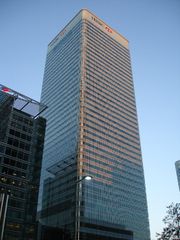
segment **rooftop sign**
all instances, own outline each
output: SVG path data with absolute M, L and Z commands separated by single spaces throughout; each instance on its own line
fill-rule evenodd
M 88 20 L 99 28 L 104 32 L 113 38 L 118 42 L 122 44 L 124 47 L 128 48 L 128 40 L 125 38 L 120 34 L 107 25 L 107 24 L 93 14 L 91 13 L 87 10 L 82 10 L 83 14 L 83 18 Z
M 99 28 L 104 32 L 113 38 L 118 42 L 122 44 L 124 47 L 128 48 L 128 40 L 111 28 L 101 20 L 93 14 L 87 10 L 83 9 L 73 18 L 59 34 L 52 40 L 48 46 L 48 52 L 52 50 L 61 40 L 61 39 L 65 37 L 68 32 L 81 20 L 87 20 L 91 22 L 91 23 L 95 25 Z

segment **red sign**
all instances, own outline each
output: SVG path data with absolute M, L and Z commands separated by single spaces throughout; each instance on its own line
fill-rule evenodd
M 8 88 L 4 87 L 2 89 L 3 92 L 9 92 L 10 90 Z
M 112 33 L 112 30 L 108 27 L 106 25 L 105 29 L 110 33 Z

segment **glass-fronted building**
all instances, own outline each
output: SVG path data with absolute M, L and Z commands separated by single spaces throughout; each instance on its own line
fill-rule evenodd
M 180 160 L 179 160 L 175 162 L 175 165 L 177 177 L 179 189 L 180 191 Z
M 45 69 L 41 101 L 48 105 L 48 109 L 43 115 L 47 120 L 47 125 L 41 179 L 38 211 L 41 224 L 45 229 L 60 229 L 64 233 L 69 234 L 70 239 L 80 240 L 85 239 L 125 239 L 150 240 L 146 194 L 137 117 L 128 41 L 122 36 L 93 14 L 87 10 L 81 10 L 49 44 Z M 83 178 L 89 174 L 93 180 L 87 181 Z
M 0 239 L 7 240 L 35 240 L 37 235 L 37 224 L 36 219 L 38 194 L 43 148 L 46 122 L 44 118 L 38 117 L 39 113 L 39 108 L 41 105 L 41 110 L 47 108 L 36 101 L 12 90 L 0 84 Z

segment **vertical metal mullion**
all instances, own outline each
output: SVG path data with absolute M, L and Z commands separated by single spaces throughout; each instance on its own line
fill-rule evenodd
M 5 202 L 4 207 L 4 211 L 2 221 L 1 235 L 0 240 L 3 240 L 4 236 L 4 232 L 6 219 L 7 210 L 9 198 L 9 194 L 6 195 L 6 197 L 4 193 Z M 3 200 L 2 204 L 3 206 L 3 202 L 4 202 Z

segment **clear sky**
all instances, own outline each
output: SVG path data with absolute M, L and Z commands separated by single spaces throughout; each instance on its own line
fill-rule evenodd
M 180 0 L 28 0 L 0 0 L 0 83 L 31 97 L 39 101 L 40 97 L 47 46 L 52 39 L 68 22 L 81 8 L 87 8 L 127 38 L 130 42 L 130 48 L 138 114 L 146 184 L 150 224 L 152 240 L 155 240 L 155 232 L 160 232 L 163 225 L 161 219 L 165 216 L 166 206 L 173 202 L 179 202 L 180 198 L 175 170 L 174 162 L 180 158 Z

